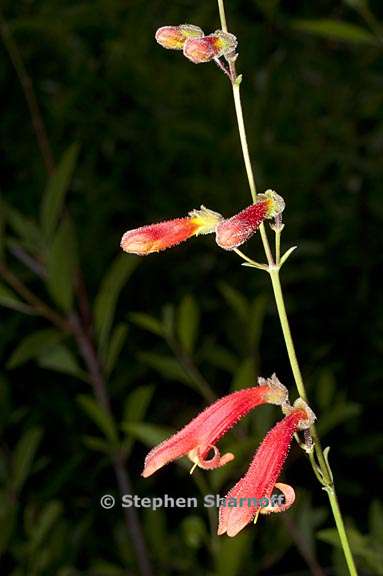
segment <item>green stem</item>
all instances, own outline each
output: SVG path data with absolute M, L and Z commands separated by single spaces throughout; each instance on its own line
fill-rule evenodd
M 256 196 L 257 194 L 255 180 L 250 157 L 248 145 L 247 141 L 247 137 L 240 95 L 240 83 L 236 75 L 235 68 L 232 67 L 234 74 L 232 86 L 235 108 L 238 127 L 245 168 L 251 195 L 254 203 L 256 202 Z M 260 233 L 267 260 L 270 266 L 273 265 L 273 258 L 266 232 L 263 222 L 260 227 Z M 219 4 L 222 4 L 221 0 L 219 0 Z
M 324 488 L 328 495 L 331 507 L 348 568 L 351 576 L 357 576 L 357 573 L 351 550 L 345 529 L 342 515 L 339 506 L 331 474 L 324 456 L 319 437 L 315 426 L 311 425 L 310 432 L 314 442 L 314 447 L 321 474 L 323 478 Z M 297 358 L 287 315 L 284 300 L 279 273 L 279 269 L 276 267 L 269 270 L 271 279 L 277 308 L 283 334 L 289 359 L 297 389 L 300 397 L 307 401 L 307 395 Z
M 285 306 L 278 268 L 274 267 L 269 270 L 276 304 L 282 330 L 288 355 L 289 360 L 293 374 L 295 383 L 300 397 L 307 402 L 308 400 L 300 368 L 298 362 L 292 337 L 288 319 Z M 331 486 L 332 484 L 331 474 L 326 463 L 315 426 L 314 425 L 309 429 L 314 442 L 317 459 L 326 485 Z
M 307 397 L 303 381 L 295 350 L 287 315 L 284 300 L 279 274 L 279 270 L 276 267 L 270 270 L 270 275 L 277 309 L 286 346 L 291 367 L 298 392 L 300 396 L 307 402 Z
M 295 382 L 299 395 L 307 402 L 307 396 L 294 345 L 285 306 L 279 274 L 279 265 L 274 265 L 273 257 L 263 223 L 260 228 L 261 238 L 269 265 L 269 271 L 275 298 L 278 313 L 289 359 Z M 350 576 L 357 576 L 357 572 L 345 529 L 343 520 L 336 495 L 331 472 L 324 456 L 315 426 L 311 426 L 310 431 L 313 439 L 315 452 L 324 486 L 329 498 L 331 507 Z M 240 95 L 240 78 L 237 78 L 234 64 L 231 68 L 232 76 L 232 87 L 236 114 L 244 162 L 251 195 L 254 203 L 256 199 L 256 186 L 250 158 Z M 222 30 L 228 32 L 224 4 L 224 0 L 218 0 L 218 5 Z
M 254 203 L 256 200 L 256 186 L 253 172 L 248 148 L 246 132 L 242 109 L 240 94 L 240 83 L 234 80 L 232 87 L 237 120 L 244 162 L 250 190 L 253 201 Z
M 281 229 L 279 226 L 275 231 L 275 256 L 276 264 L 279 268 L 280 262 L 280 247 L 281 233 Z
M 224 0 L 218 0 L 218 5 L 220 20 L 221 24 L 221 28 L 224 32 L 228 32 L 226 18 L 224 3 Z
M 350 575 L 351 576 L 358 576 L 351 549 L 349 543 L 342 516 L 336 494 L 334 489 L 327 489 L 327 491 L 332 511 L 343 550 Z

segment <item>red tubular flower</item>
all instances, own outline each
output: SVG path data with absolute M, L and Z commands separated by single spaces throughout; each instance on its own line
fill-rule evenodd
M 225 502 L 229 506 L 221 506 L 219 512 L 219 519 L 218 534 L 222 535 L 226 532 L 228 536 L 236 536 L 244 527 L 261 513 L 280 512 L 289 508 L 295 500 L 295 494 L 293 488 L 287 485 L 276 483 L 286 459 L 293 436 L 296 431 L 309 428 L 315 419 L 315 415 L 303 400 L 298 399 L 292 407 L 288 405 L 284 405 L 285 418 L 273 427 L 266 436 L 259 447 L 251 464 L 245 476 L 228 492 Z M 283 494 L 285 502 L 282 506 L 267 506 L 263 509 L 260 503 L 261 498 L 270 501 L 274 488 L 278 488 Z
M 177 433 L 150 451 L 146 458 L 142 475 L 148 477 L 166 464 L 178 458 L 187 454 L 193 463 L 205 469 L 212 469 L 222 466 L 233 459 L 234 455 L 230 453 L 221 456 L 219 451 L 215 444 L 225 433 L 245 415 L 256 406 L 267 403 L 282 405 L 286 403 L 288 395 L 287 390 L 279 381 L 275 374 L 269 379 L 259 379 L 259 386 L 238 391 L 221 398 L 207 408 Z M 214 455 L 210 458 L 206 458 L 212 449 Z
M 206 208 L 202 205 L 200 210 L 194 210 L 190 212 L 188 217 L 175 219 L 145 226 L 128 231 L 123 235 L 120 246 L 126 252 L 141 255 L 145 255 L 162 250 L 176 245 L 190 237 L 214 232 L 218 224 L 222 219 L 221 215 Z
M 189 38 L 198 38 L 204 36 L 202 29 L 196 26 L 187 24 L 176 26 L 164 26 L 158 29 L 155 35 L 156 41 L 163 47 L 167 49 L 182 50 L 185 42 Z
M 186 57 L 194 63 L 205 63 L 222 56 L 234 53 L 237 43 L 236 37 L 232 34 L 219 30 L 212 34 L 199 38 L 188 38 L 183 47 L 183 52 Z
M 216 232 L 216 241 L 219 246 L 226 250 L 232 250 L 238 247 L 245 242 L 257 231 L 263 220 L 273 218 L 280 214 L 284 210 L 285 204 L 283 198 L 273 191 L 269 190 L 262 194 L 258 194 L 256 202 L 239 213 L 228 219 L 223 220 L 217 227 Z

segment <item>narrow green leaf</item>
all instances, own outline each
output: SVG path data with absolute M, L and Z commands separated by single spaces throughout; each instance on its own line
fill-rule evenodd
M 105 362 L 105 370 L 107 375 L 110 375 L 115 366 L 125 342 L 127 336 L 128 328 L 126 324 L 118 324 L 113 331 L 111 336 L 110 341 L 107 352 Z
M 349 419 L 355 417 L 361 412 L 361 405 L 351 402 L 339 401 L 337 402 L 333 402 L 331 410 L 329 409 L 322 414 L 320 419 L 318 422 L 318 430 L 321 436 L 325 435 L 334 428 Z
M 206 527 L 204 521 L 199 516 L 195 515 L 190 515 L 183 520 L 181 524 L 181 529 L 183 536 L 183 538 L 187 546 L 193 549 L 197 549 L 201 547 L 205 543 L 208 538 Z
M 152 553 L 153 557 L 157 559 L 161 566 L 169 566 L 171 563 L 171 558 L 173 554 L 173 551 L 169 545 L 169 530 L 167 526 L 168 515 L 164 510 L 160 509 L 155 510 L 149 509 L 144 509 L 143 514 L 145 534 L 147 534 L 148 544 Z
M 379 550 L 374 550 L 372 546 L 369 538 L 361 533 L 355 528 L 349 525 L 346 528 L 351 549 L 354 555 L 361 557 L 375 568 L 382 568 L 382 554 Z M 333 546 L 339 548 L 342 546 L 336 529 L 332 528 L 330 529 L 324 529 L 319 531 L 316 535 L 318 539 L 332 545 Z M 374 570 L 373 573 L 380 574 L 383 572 Z
M 17 512 L 17 508 L 14 502 L 11 501 L 8 494 L 5 490 L 0 492 L 0 554 L 2 555 L 6 551 L 13 536 L 13 533 L 16 526 Z
M 125 403 L 123 415 L 123 426 L 134 423 L 141 422 L 144 418 L 149 404 L 152 398 L 154 391 L 154 386 L 140 386 L 130 393 Z M 129 456 L 134 444 L 135 437 L 129 436 L 124 443 L 124 450 L 127 457 Z
M 161 336 L 163 335 L 163 328 L 161 322 L 152 316 L 144 313 L 132 313 L 128 316 L 132 322 L 138 326 L 156 335 Z
M 178 332 L 179 340 L 184 351 L 190 354 L 193 352 L 196 339 L 198 335 L 199 321 L 199 308 L 194 298 L 190 295 L 186 295 L 181 302 L 178 311 Z
M 22 340 L 12 354 L 7 363 L 7 369 L 13 369 L 23 364 L 29 360 L 34 359 L 43 352 L 45 352 L 51 347 L 57 344 L 58 341 L 63 338 L 63 335 L 58 331 L 54 329 L 46 329 L 37 331 L 29 335 Z
M 371 503 L 369 510 L 369 524 L 371 535 L 372 540 L 383 550 L 383 505 L 381 501 L 375 500 Z
M 73 305 L 73 296 L 74 278 L 77 262 L 75 232 L 69 218 L 65 218 L 62 222 L 54 236 L 52 243 L 49 249 L 47 261 L 47 285 L 49 292 L 55 303 L 65 311 L 69 313 Z
M 11 485 L 14 491 L 20 491 L 30 473 L 33 461 L 42 437 L 42 431 L 38 428 L 30 428 L 20 439 L 15 449 L 12 461 Z
M 79 366 L 76 358 L 72 352 L 62 344 L 58 344 L 45 352 L 38 357 L 38 364 L 43 368 L 52 370 L 73 376 L 83 380 L 87 381 L 87 375 Z
M 238 360 L 236 356 L 231 352 L 227 349 L 212 342 L 207 341 L 202 347 L 201 352 L 203 359 L 204 359 L 214 366 L 226 371 L 232 374 L 237 368 L 238 364 Z
M 241 565 L 246 555 L 246 550 L 249 548 L 251 540 L 251 532 L 247 531 L 244 531 L 234 538 L 225 538 L 220 540 L 218 550 L 216 555 L 217 569 L 217 573 L 221 576 L 236 576 L 241 573 Z
M 253 356 L 245 359 L 238 368 L 235 373 L 231 388 L 233 391 L 242 389 L 250 387 L 256 385 L 255 364 Z
M 41 223 L 44 234 L 49 238 L 54 231 L 61 213 L 64 202 L 65 196 L 70 184 L 77 159 L 80 146 L 76 143 L 70 146 L 63 155 L 61 160 L 54 173 L 49 180 L 42 200 L 41 209 Z
M 117 444 L 118 440 L 117 432 L 113 418 L 100 406 L 94 398 L 88 395 L 78 395 L 77 401 L 83 410 L 105 436 L 112 444 Z
M 109 336 L 114 317 L 118 297 L 126 282 L 137 266 L 139 262 L 138 258 L 123 254 L 118 256 L 112 264 L 109 270 L 103 280 L 95 302 L 95 323 L 97 336 L 100 349 L 104 351 Z
M 16 236 L 22 240 L 24 244 L 28 246 L 29 250 L 34 249 L 38 251 L 40 250 L 43 244 L 41 233 L 36 222 L 25 216 L 9 205 L 5 204 L 6 219 L 9 226 Z
M 336 391 L 336 383 L 335 378 L 331 371 L 327 369 L 323 369 L 320 375 L 318 382 L 316 386 L 316 391 L 317 401 L 319 406 L 322 411 L 326 410 L 332 403 L 335 391 Z
M 29 543 L 30 549 L 32 552 L 37 550 L 42 545 L 55 524 L 61 515 L 63 510 L 62 504 L 57 501 L 52 501 L 47 504 L 35 522 L 34 528 L 31 539 Z
M 163 332 L 166 338 L 174 338 L 175 318 L 175 307 L 169 303 L 163 306 L 162 313 L 162 322 Z
M 240 292 L 229 285 L 223 282 L 218 286 L 221 292 L 227 302 L 231 307 L 236 314 L 242 319 L 248 321 L 249 307 L 248 303 L 246 299 Z
M 125 403 L 123 415 L 124 422 L 137 422 L 141 421 L 144 417 L 148 406 L 152 398 L 154 391 L 154 386 L 150 385 L 140 386 L 130 393 Z
M 249 345 L 250 353 L 258 352 L 265 319 L 266 313 L 267 311 L 268 297 L 262 294 L 257 297 L 253 300 L 250 310 L 250 315 L 248 319 Z
M 376 45 L 378 40 L 367 30 L 361 27 L 351 23 L 328 19 L 319 19 L 317 20 L 295 20 L 292 25 L 294 29 L 313 34 L 332 40 L 348 42 L 355 44 L 365 44 Z
M 93 451 L 100 452 L 104 454 L 110 454 L 110 446 L 108 442 L 101 438 L 87 435 L 82 437 L 82 440 L 85 446 L 89 449 Z
M 287 250 L 282 256 L 280 260 L 280 269 L 288 259 L 293 252 L 297 249 L 297 246 L 293 246 Z
M 125 422 L 122 426 L 123 430 L 128 434 L 141 441 L 149 447 L 153 446 L 160 443 L 171 435 L 172 433 L 171 429 L 150 424 L 143 423 L 139 423 Z
M 172 357 L 153 353 L 143 352 L 138 355 L 139 360 L 152 368 L 161 374 L 166 379 L 170 379 L 184 383 L 188 385 L 193 385 L 190 379 L 178 362 Z
M 23 303 L 7 286 L 0 282 L 0 305 L 13 310 L 32 315 L 34 314 L 33 308 Z

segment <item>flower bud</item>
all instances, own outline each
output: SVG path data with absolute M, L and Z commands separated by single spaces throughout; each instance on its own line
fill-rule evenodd
M 284 199 L 273 191 L 269 190 L 263 194 L 259 194 L 255 203 L 251 205 L 232 217 L 224 220 L 218 226 L 216 232 L 216 241 L 219 246 L 226 250 L 232 250 L 238 247 L 245 242 L 254 234 L 265 219 L 274 218 L 282 212 L 285 206 Z
M 194 63 L 204 63 L 220 57 L 234 52 L 237 45 L 237 41 L 234 35 L 219 30 L 212 34 L 198 38 L 188 38 L 185 43 L 183 48 L 183 52 L 186 57 Z
M 196 26 L 187 24 L 184 24 L 179 26 L 164 26 L 158 29 L 155 35 L 156 41 L 163 47 L 167 49 L 182 50 L 185 42 L 189 38 L 199 38 L 204 36 L 202 29 Z

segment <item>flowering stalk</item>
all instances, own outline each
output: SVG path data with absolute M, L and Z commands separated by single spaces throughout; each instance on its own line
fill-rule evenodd
M 261 237 L 268 263 L 267 267 L 253 262 L 254 267 L 263 267 L 269 272 L 273 288 L 278 313 L 290 363 L 297 389 L 301 398 L 306 400 L 307 396 L 296 354 L 285 306 L 279 274 L 281 264 L 287 259 L 288 253 L 280 260 L 279 245 L 281 227 L 277 225 L 275 230 L 277 254 L 275 264 L 265 229 L 262 222 L 260 229 Z M 310 430 L 313 439 L 317 463 L 315 461 L 313 452 L 310 457 L 314 472 L 328 495 L 340 540 L 350 575 L 358 576 L 336 494 L 332 473 L 327 460 L 328 449 L 323 453 L 315 426 L 311 425 Z M 242 77 L 236 75 L 235 60 L 230 63 L 230 70 L 234 101 L 242 150 L 250 191 L 254 202 L 256 202 L 256 187 L 249 152 L 240 96 L 240 85 Z M 222 30 L 228 32 L 224 3 L 224 0 L 217 0 Z M 244 258 L 252 265 L 250 259 Z

